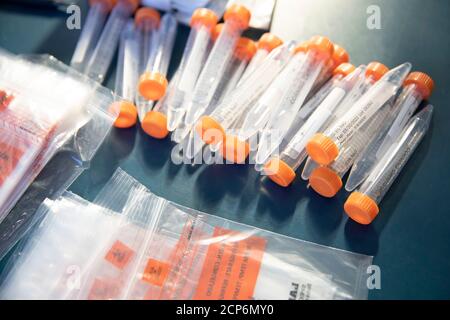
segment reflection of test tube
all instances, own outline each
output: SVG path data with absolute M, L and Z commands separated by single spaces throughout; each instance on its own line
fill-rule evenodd
M 70 66 L 81 72 L 83 72 L 95 46 L 95 44 L 98 39 L 107 16 L 116 3 L 116 0 L 89 0 L 90 7 L 86 19 L 86 21 L 83 27 L 75 49 L 71 61 Z
M 135 87 L 138 74 L 139 54 L 139 39 L 133 22 L 130 20 L 123 31 L 121 35 L 117 64 L 116 78 L 115 83 L 115 93 L 125 100 L 112 104 L 119 110 L 119 114 L 114 124 L 117 128 L 128 128 L 136 124 L 137 118 L 137 113 L 136 106 L 133 104 L 135 96 Z
M 264 167 L 264 172 L 272 180 L 281 186 L 287 187 L 296 177 L 296 171 L 306 157 L 305 147 L 308 140 L 329 120 L 333 115 L 346 94 L 364 77 L 365 70 L 365 66 L 360 66 L 339 82 L 303 125 L 298 130 L 282 150 L 279 156 L 267 161 Z
M 273 34 L 269 33 L 266 33 L 262 35 L 257 44 L 257 50 L 248 65 L 239 82 L 239 84 L 243 82 L 247 77 L 259 67 L 264 60 L 270 53 L 274 49 L 279 46 L 283 44 L 282 40 Z
M 366 92 L 351 108 L 344 116 L 339 119 L 328 129 L 323 133 L 316 134 L 307 144 L 307 151 L 310 157 L 319 164 L 326 165 L 332 162 L 339 154 L 341 146 L 351 139 L 354 134 L 396 93 L 401 86 L 411 67 L 411 64 L 405 63 L 389 71 Z
M 219 36 L 216 41 L 200 74 L 192 94 L 184 102 L 186 105 L 186 113 L 184 121 L 188 126 L 193 125 L 204 112 L 211 100 L 223 74 L 227 67 L 233 55 L 234 49 L 241 34 L 248 26 L 251 16 L 250 12 L 243 6 L 234 4 L 227 9 L 224 16 L 225 23 Z
M 173 14 L 167 12 L 161 19 L 159 29 L 156 35 L 156 41 L 151 44 L 152 48 L 146 64 L 145 71 L 139 78 L 138 90 L 141 95 L 148 100 L 153 101 L 161 99 L 165 94 L 168 83 L 166 77 L 176 35 L 177 23 L 176 19 Z
M 364 127 L 360 129 L 342 149 L 342 151 L 336 159 L 328 167 L 320 166 L 312 171 L 309 179 L 309 183 L 313 190 L 322 196 L 330 198 L 336 195 L 343 185 L 342 178 L 352 165 L 354 161 L 370 140 L 380 129 L 383 123 L 389 115 L 396 111 L 396 107 L 393 102 L 394 97 L 391 98 L 393 99 L 380 109 L 368 122 Z
M 356 192 L 352 193 L 344 204 L 344 209 L 348 216 L 355 221 L 361 224 L 370 224 L 379 213 L 379 209 L 378 205 L 401 171 L 425 135 L 429 127 L 433 111 L 433 107 L 430 104 L 416 115 L 412 117 L 400 135 L 391 146 L 373 169 L 367 179 Z
M 396 102 L 399 112 L 387 122 L 385 131 L 383 129 L 383 134 L 376 137 L 372 141 L 355 161 L 346 184 L 346 191 L 353 191 L 358 185 L 362 183 L 369 174 L 374 165 L 379 162 L 380 159 L 398 136 L 421 102 L 423 100 L 427 100 L 433 91 L 434 85 L 433 79 L 426 74 L 419 72 L 414 72 L 409 74 L 404 83 L 404 88 Z
M 259 171 L 274 152 L 279 148 L 285 138 L 291 138 L 300 127 L 304 124 L 306 120 L 325 98 L 324 92 L 330 93 L 334 87 L 338 85 L 340 81 L 354 70 L 354 66 L 347 64 L 341 64 L 341 67 L 336 68 L 334 75 L 328 82 L 324 84 L 324 91 L 320 90 L 305 105 L 301 100 L 298 100 L 299 96 L 298 96 L 290 110 L 283 111 L 284 113 L 279 113 L 272 117 L 264 129 L 260 140 L 257 153 L 255 159 L 256 164 L 255 168 Z M 305 93 L 298 92 L 300 96 L 304 97 Z M 345 90 L 342 96 L 345 96 Z
M 168 105 L 168 128 L 171 132 L 179 125 L 185 112 L 183 105 L 184 100 L 188 94 L 192 92 L 205 60 L 206 60 L 209 50 L 210 39 L 214 28 L 216 26 L 218 19 L 217 15 L 210 9 L 200 8 L 194 11 L 191 20 L 191 29 L 183 54 L 178 71 L 180 75 L 179 79 L 172 89 L 168 93 L 167 103 Z
M 252 106 L 254 102 L 268 87 L 286 65 L 292 56 L 291 48 L 293 43 L 289 43 L 281 46 L 273 50 L 260 66 L 240 85 L 234 90 L 233 94 L 218 106 L 214 110 L 211 114 L 203 116 L 196 124 L 195 130 L 205 143 L 215 145 L 221 143 L 225 137 L 225 131 L 229 129 L 232 124 Z
M 137 8 L 139 4 L 139 0 L 118 0 L 117 3 L 112 10 L 108 19 L 93 53 L 89 60 L 85 73 L 90 77 L 101 83 L 104 79 L 110 65 L 119 41 L 120 35 L 126 24 L 128 19 Z

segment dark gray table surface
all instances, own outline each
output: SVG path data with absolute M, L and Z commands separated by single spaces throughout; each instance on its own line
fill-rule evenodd
M 297 179 L 291 187 L 284 189 L 261 179 L 251 166 L 226 165 L 194 166 L 172 164 L 170 155 L 173 145 L 169 139 L 158 141 L 146 136 L 139 127 L 126 130 L 113 130 L 92 162 L 90 168 L 72 185 L 71 189 L 90 201 L 119 166 L 139 180 L 157 194 L 184 205 L 233 220 L 301 239 L 374 256 L 374 263 L 381 268 L 381 290 L 372 290 L 368 295 L 372 299 L 415 298 L 450 298 L 450 208 L 446 201 L 450 194 L 450 167 L 449 133 L 450 109 L 448 105 L 450 80 L 450 42 L 448 34 L 450 27 L 450 2 L 443 0 L 422 1 L 418 0 L 348 0 L 344 1 L 330 0 L 279 0 L 275 13 L 273 31 L 286 39 L 301 40 L 315 34 L 323 34 L 347 48 L 355 65 L 378 60 L 391 67 L 406 61 L 413 63 L 413 69 L 429 73 L 436 82 L 436 89 L 430 101 L 435 107 L 435 116 L 429 133 L 381 204 L 381 213 L 371 226 L 362 226 L 348 220 L 343 211 L 342 206 L 348 194 L 342 192 L 333 199 L 324 199 L 308 189 L 304 181 Z M 68 64 L 80 31 L 69 31 L 65 25 L 67 14 L 52 10 L 0 4 L 0 46 L 16 53 L 49 53 Z M 170 70 L 171 75 L 180 59 L 189 29 L 180 26 Z M 381 30 L 369 30 L 366 25 L 368 15 L 366 11 L 369 5 L 377 5 L 381 11 Z M 113 71 L 105 82 L 110 88 L 113 84 Z M 83 13 L 87 9 L 83 1 Z

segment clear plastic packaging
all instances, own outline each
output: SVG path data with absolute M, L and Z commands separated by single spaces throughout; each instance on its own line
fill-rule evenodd
M 99 39 L 86 67 L 84 71 L 89 77 L 101 83 L 104 81 L 107 72 L 109 68 L 120 39 L 120 35 L 128 20 L 137 8 L 139 4 L 139 0 L 117 0 L 116 4 L 113 8 L 104 27 Z
M 18 239 L 23 230 L 27 230 L 30 220 L 38 206 L 47 197 L 56 198 L 84 170 L 109 131 L 118 111 L 110 107 L 115 98 L 112 92 L 49 56 L 38 56 L 30 57 L 26 60 L 0 51 L 0 91 L 5 94 L 0 112 L 0 142 L 2 146 L 0 192 L 0 223 L 0 258 L 4 255 Z M 34 184 L 30 185 L 36 177 Z
M 109 182 L 92 203 L 86 201 L 71 193 L 67 193 L 54 201 L 46 199 L 36 212 L 36 217 L 42 221 L 23 245 L 19 247 L 9 262 L 10 270 L 1 289 L 1 297 L 5 299 L 72 299 L 77 297 L 88 273 L 98 255 L 108 242 L 111 236 L 119 229 L 125 217 L 122 211 L 129 201 L 128 196 L 138 194 L 144 190 L 142 186 L 119 170 L 114 175 Z
M 340 148 L 351 139 L 354 134 L 394 95 L 395 95 L 401 86 L 411 67 L 411 63 L 404 63 L 388 72 L 367 91 L 351 108 L 344 116 L 340 118 L 323 133 L 316 134 L 307 144 L 307 151 L 310 157 L 319 164 L 326 165 L 332 162 L 339 154 Z
M 347 252 L 284 236 L 230 221 L 190 209 L 177 206 L 160 198 L 160 213 L 152 212 L 160 218 L 155 218 L 154 235 L 150 237 L 139 263 L 137 271 L 126 295 L 126 299 L 239 299 L 244 300 L 255 299 L 259 300 L 274 299 L 280 300 L 337 299 L 366 299 L 368 293 L 365 276 L 372 259 L 368 256 Z M 151 200 L 156 196 L 148 192 L 148 196 Z
M 428 130 L 432 118 L 433 110 L 433 106 L 429 105 L 411 118 L 401 133 L 379 161 L 370 173 L 368 177 L 358 190 L 352 193 L 344 204 L 344 210 L 350 218 L 359 223 L 365 225 L 369 224 L 375 219 L 379 212 L 379 204 L 407 162 L 410 158 Z
M 70 66 L 80 72 L 83 72 L 95 47 L 96 42 L 100 36 L 103 27 L 106 19 L 109 13 L 115 5 L 116 0 L 89 0 L 90 7 L 87 16 L 71 60 Z

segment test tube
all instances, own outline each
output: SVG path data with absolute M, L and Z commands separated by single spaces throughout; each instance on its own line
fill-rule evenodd
M 158 101 L 153 109 L 147 112 L 141 123 L 141 126 L 145 133 L 154 138 L 158 139 L 162 139 L 166 138 L 169 133 L 167 128 L 167 124 L 168 102 L 167 104 L 168 95 L 166 94 Z M 177 71 L 170 82 L 168 86 L 168 92 L 170 92 L 177 81 L 179 75 L 179 71 Z
M 251 14 L 249 10 L 242 5 L 233 4 L 226 11 L 224 17 L 224 24 L 221 32 L 215 43 L 201 72 L 192 93 L 184 102 L 186 110 L 186 114 L 184 120 L 185 124 L 189 126 L 193 125 L 204 112 L 210 102 L 223 74 L 231 60 L 236 45 L 242 32 L 247 29 L 250 20 Z
M 195 131 L 202 139 L 205 143 L 214 145 L 222 142 L 225 136 L 225 132 L 234 121 L 241 116 L 268 87 L 286 65 L 292 56 L 292 51 L 293 43 L 287 43 L 273 50 L 260 66 L 235 90 L 233 94 L 218 106 L 214 110 L 211 114 L 203 116 L 195 125 Z
M 343 63 L 335 69 L 333 75 L 312 98 L 308 100 L 290 120 L 291 124 L 285 124 L 287 127 L 274 133 L 277 135 L 272 137 L 270 132 L 263 131 L 263 135 L 260 140 L 257 153 L 255 159 L 255 170 L 260 171 L 266 162 L 275 151 L 279 148 L 281 149 L 285 147 L 285 143 L 282 142 L 290 141 L 297 132 L 305 123 L 308 118 L 327 96 L 330 92 L 340 84 L 340 81 L 355 70 L 354 66 L 348 63 Z M 274 128 L 269 128 L 269 130 L 274 130 Z M 345 97 L 346 92 L 344 94 Z
M 376 113 L 368 122 L 365 126 L 360 129 L 342 149 L 342 151 L 336 159 L 328 166 L 319 166 L 312 171 L 309 179 L 309 183 L 312 189 L 322 196 L 330 198 L 335 196 L 342 187 L 343 185 L 342 178 L 352 165 L 354 161 L 370 140 L 380 129 L 383 123 L 389 115 L 398 110 L 393 102 L 395 97 L 392 97 L 391 101 L 381 108 Z
M 273 157 L 265 163 L 264 170 L 265 174 L 273 181 L 281 186 L 286 187 L 296 178 L 296 171 L 306 157 L 305 147 L 307 142 L 335 112 L 336 109 L 344 98 L 352 89 L 365 75 L 365 66 L 360 66 L 351 73 L 341 80 L 307 120 L 299 129 L 283 149 L 278 157 Z
M 149 7 L 142 7 L 137 10 L 135 14 L 135 23 L 137 35 L 139 39 L 139 47 L 140 55 L 138 59 L 139 66 L 138 69 L 138 76 L 144 72 L 147 62 L 150 56 L 154 57 L 159 38 L 158 36 L 158 32 L 160 24 L 160 15 L 158 11 Z M 153 105 L 153 101 L 148 101 L 139 94 L 138 90 L 135 89 L 135 101 L 138 111 L 138 118 L 142 121 L 146 113 L 150 110 Z M 136 80 L 136 88 L 138 84 Z
M 242 36 L 238 41 L 235 50 L 234 55 L 231 62 L 228 66 L 223 77 L 222 77 L 211 102 L 207 109 L 205 110 L 205 114 L 210 114 L 218 104 L 231 95 L 233 91 L 241 80 L 243 75 L 247 70 L 252 59 L 257 51 L 256 43 L 252 40 Z
M 255 71 L 268 56 L 272 50 L 283 44 L 283 41 L 278 37 L 271 33 L 264 33 L 259 40 L 257 44 L 257 50 L 244 72 L 240 80 L 239 84 L 243 82 L 251 73 Z
M 209 52 L 210 39 L 214 28 L 217 24 L 218 20 L 218 16 L 211 10 L 204 8 L 199 8 L 193 13 L 190 24 L 191 29 L 178 70 L 180 74 L 179 79 L 172 89 L 169 91 L 167 100 L 168 108 L 168 129 L 171 131 L 175 130 L 182 120 L 185 112 L 183 108 L 183 102 L 188 94 L 193 90 L 198 77 Z
M 89 0 L 90 7 L 83 27 L 71 60 L 70 66 L 81 72 L 83 72 L 95 46 L 95 44 L 99 37 L 103 26 L 108 15 L 116 3 L 116 0 Z
M 209 106 L 205 111 L 206 114 L 210 114 L 220 102 L 226 99 L 236 87 L 249 62 L 256 52 L 256 44 L 251 39 L 244 37 L 240 37 L 236 46 L 233 58 L 220 82 L 218 87 Z M 196 143 L 190 142 L 186 151 L 186 156 L 192 160 L 202 149 L 205 144 L 197 135 L 191 134 L 191 139 L 197 138 Z
M 378 62 L 369 63 L 365 72 L 365 76 L 361 80 L 363 81 L 358 81 L 350 92 L 346 96 L 337 108 L 334 113 L 326 123 L 322 125 L 322 126 L 318 132 L 322 132 L 325 131 L 345 115 L 362 96 L 380 79 L 390 70 L 386 66 Z M 309 157 L 308 157 L 303 169 L 301 176 L 303 180 L 308 181 L 311 173 L 318 165 L 318 164 Z M 304 155 L 307 156 L 306 150 Z
M 415 111 L 418 107 L 422 100 L 427 100 L 430 96 L 434 87 L 434 83 L 431 77 L 424 73 L 420 72 L 413 72 L 408 75 L 403 84 L 404 88 L 396 103 L 398 106 L 399 113 L 393 117 L 387 122 L 386 127 L 382 134 L 374 138 L 373 140 L 366 148 L 357 159 L 352 167 L 350 174 L 345 187 L 347 191 L 352 191 L 366 179 L 374 165 L 379 162 L 380 158 L 384 155 L 387 149 L 391 146 Z
M 410 119 L 402 132 L 373 169 L 368 177 L 358 190 L 350 195 L 344 205 L 344 210 L 350 218 L 359 223 L 365 225 L 369 224 L 375 219 L 379 212 L 379 204 L 384 196 L 391 186 L 425 135 L 429 127 L 431 121 L 433 110 L 433 106 L 429 105 Z
M 333 161 L 339 154 L 340 148 L 367 122 L 398 90 L 401 86 L 411 67 L 411 63 L 404 63 L 388 72 L 367 91 L 351 108 L 344 116 L 339 119 L 328 129 L 323 133 L 316 134 L 307 144 L 307 151 L 309 155 L 313 160 L 322 165 L 327 165 Z
M 283 136 L 289 128 L 296 114 L 306 98 L 320 73 L 326 66 L 334 50 L 333 45 L 330 40 L 324 37 L 317 36 L 312 38 L 305 46 L 299 46 L 296 50 L 296 54 L 290 62 L 265 93 L 251 109 L 246 118 L 238 135 L 239 140 L 245 141 L 253 136 L 262 130 L 261 145 L 266 146 L 278 146 Z M 259 148 L 257 155 L 257 163 L 263 164 L 274 148 Z
M 120 41 L 115 82 L 115 93 L 124 99 L 120 102 L 116 102 L 112 105 L 119 110 L 119 114 L 114 124 L 115 127 L 120 128 L 128 128 L 134 126 L 137 120 L 137 110 L 134 104 L 136 80 L 138 75 L 139 51 L 139 39 L 133 21 L 130 19 L 125 28 L 122 32 Z
M 167 78 L 166 78 L 171 55 L 176 35 L 177 25 L 177 21 L 173 14 L 167 12 L 161 19 L 160 26 L 157 35 L 157 41 L 153 44 L 154 46 L 146 64 L 146 70 L 140 77 L 138 87 L 139 93 L 146 99 L 152 101 L 156 101 L 160 99 L 165 95 L 168 83 Z
M 117 0 L 117 4 L 113 8 L 111 12 L 93 53 L 85 70 L 85 74 L 86 74 L 93 79 L 101 83 L 103 82 L 107 71 L 110 65 L 119 41 L 121 32 L 124 29 L 128 19 L 134 12 L 137 8 L 139 4 L 140 0 Z

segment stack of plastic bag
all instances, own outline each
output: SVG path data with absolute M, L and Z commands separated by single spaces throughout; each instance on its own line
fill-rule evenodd
M 40 209 L 48 213 L 24 249 L 19 249 L 11 263 L 12 268 L 0 290 L 2 299 L 13 299 L 107 299 L 238 299 L 367 299 L 366 273 L 373 257 L 353 253 L 291 238 L 176 205 L 153 194 L 124 172 L 119 169 L 92 205 L 69 194 L 54 202 L 45 202 Z
M 118 111 L 110 108 L 114 98 L 113 93 L 50 56 L 34 56 L 26 57 L 14 56 L 0 49 L 0 222 L 4 222 L 0 226 L 0 258 L 10 247 L 19 229 L 26 227 L 36 209 L 45 198 L 53 198 L 59 196 L 87 166 L 112 126 Z M 37 182 L 25 192 L 37 176 Z M 47 170 L 41 172 L 48 163 Z

